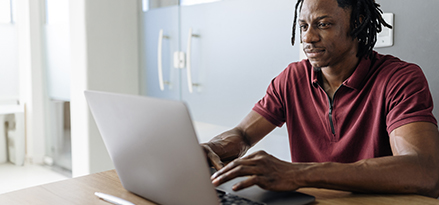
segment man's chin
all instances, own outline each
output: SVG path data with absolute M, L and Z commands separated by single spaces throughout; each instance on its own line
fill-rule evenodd
M 313 70 L 316 72 L 320 72 L 321 71 L 321 67 L 314 67 L 313 65 Z
M 322 67 L 323 67 L 327 66 L 325 65 L 320 62 L 312 61 L 310 59 L 310 63 L 315 71 L 320 71 Z

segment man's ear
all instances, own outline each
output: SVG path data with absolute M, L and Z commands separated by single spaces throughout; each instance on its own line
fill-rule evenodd
M 359 17 L 360 25 L 363 21 L 364 17 L 364 15 L 360 15 Z
M 359 22 L 355 21 L 355 26 L 354 24 L 355 28 L 356 28 L 363 23 L 364 17 L 364 15 L 360 15 L 359 18 Z

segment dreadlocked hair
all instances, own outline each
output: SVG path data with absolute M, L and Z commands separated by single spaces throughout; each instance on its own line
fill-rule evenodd
M 373 48 L 377 40 L 377 33 L 382 32 L 382 25 L 391 28 L 393 27 L 384 21 L 381 14 L 384 12 L 380 9 L 380 5 L 375 2 L 375 0 L 337 0 L 338 6 L 344 9 L 348 8 L 352 8 L 351 15 L 350 23 L 351 31 L 351 38 L 358 39 L 359 45 L 358 52 L 356 56 L 360 58 L 364 57 L 371 58 L 373 53 Z M 295 32 L 297 20 L 297 11 L 300 6 L 299 12 L 301 10 L 304 0 L 298 0 L 295 6 L 295 10 L 294 19 L 292 30 L 292 45 L 294 45 L 295 37 Z

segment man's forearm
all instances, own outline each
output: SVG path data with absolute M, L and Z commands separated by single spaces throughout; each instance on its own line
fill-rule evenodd
M 409 193 L 418 194 L 434 197 L 438 197 L 439 193 L 437 166 L 433 163 L 429 163 L 427 158 L 426 160 L 416 156 L 391 156 L 386 157 L 363 160 L 353 163 L 347 164 L 327 162 L 329 163 L 314 163 L 309 165 L 299 176 L 303 187 L 315 187 L 335 189 L 348 191 L 372 193 L 401 193 L 405 194 Z

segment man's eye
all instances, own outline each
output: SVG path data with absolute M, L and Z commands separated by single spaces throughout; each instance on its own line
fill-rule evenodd
M 300 25 L 300 29 L 303 31 L 305 31 L 307 29 L 307 25 Z
M 320 28 L 326 28 L 330 26 L 330 23 L 319 23 L 318 26 Z

